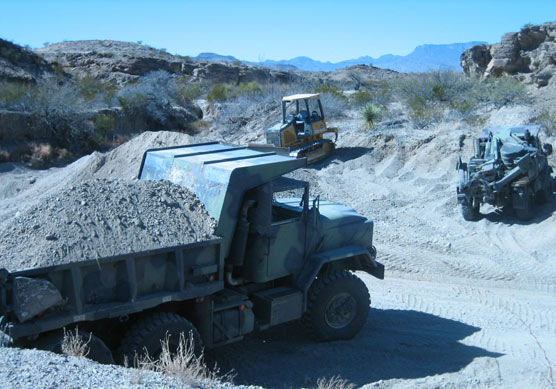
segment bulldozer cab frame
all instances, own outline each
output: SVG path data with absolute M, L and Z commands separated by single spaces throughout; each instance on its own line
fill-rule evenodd
M 296 124 L 300 122 L 300 124 L 307 123 L 311 124 L 325 119 L 323 110 L 320 98 L 320 94 L 296 94 L 298 95 L 287 96 L 282 99 L 282 115 L 283 119 L 281 123 L 285 124 L 295 119 Z

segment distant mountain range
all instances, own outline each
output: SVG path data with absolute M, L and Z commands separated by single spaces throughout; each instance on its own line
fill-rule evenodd
M 285 70 L 294 69 L 304 71 L 334 71 L 343 68 L 360 64 L 368 65 L 372 65 L 379 68 L 389 69 L 404 73 L 419 72 L 424 72 L 436 70 L 448 70 L 461 71 L 460 61 L 460 57 L 463 52 L 470 47 L 485 42 L 469 42 L 465 43 L 441 44 L 427 44 L 416 47 L 414 51 L 409 54 L 404 56 L 388 54 L 375 58 L 367 56 L 363 56 L 356 59 L 347 60 L 335 63 L 318 61 L 304 56 L 297 57 L 287 60 L 273 61 L 275 60 L 267 60 L 263 62 L 258 62 L 240 61 L 244 63 L 257 66 L 263 66 Z M 228 62 L 239 61 L 234 56 L 224 56 L 212 53 L 201 53 L 195 58 L 199 60 L 222 62 Z

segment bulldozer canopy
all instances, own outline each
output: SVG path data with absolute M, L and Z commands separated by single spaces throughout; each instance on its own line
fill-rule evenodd
M 320 95 L 321 94 L 318 93 L 314 94 L 296 94 L 288 96 L 283 97 L 282 101 L 286 102 L 290 102 L 298 100 L 307 100 L 314 99 L 318 100 L 320 99 Z

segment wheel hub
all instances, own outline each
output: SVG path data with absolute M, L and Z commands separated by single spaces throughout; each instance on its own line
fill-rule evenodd
M 350 293 L 340 293 L 331 298 L 326 307 L 325 314 L 325 322 L 331 327 L 336 329 L 345 327 L 351 323 L 355 317 L 357 312 L 357 304 L 355 299 Z

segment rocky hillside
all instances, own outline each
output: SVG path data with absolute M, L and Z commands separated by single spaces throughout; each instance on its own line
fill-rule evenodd
M 56 63 L 69 73 L 81 77 L 89 75 L 97 79 L 113 81 L 120 85 L 136 81 L 142 76 L 154 71 L 162 70 L 175 75 L 191 77 L 191 81 L 208 81 L 216 83 L 230 82 L 235 83 L 255 81 L 260 82 L 287 82 L 292 81 L 292 75 L 286 72 L 279 71 L 238 64 L 228 64 L 194 60 L 189 57 L 173 55 L 162 50 L 135 43 L 105 40 L 93 40 L 89 41 L 71 41 L 52 44 L 36 50 L 36 53 L 43 57 L 48 63 Z
M 556 79 L 552 76 L 556 73 L 556 22 L 550 22 L 539 25 L 527 25 L 518 32 L 508 33 L 502 36 L 501 42 L 490 45 L 484 44 L 476 45 L 465 51 L 461 57 L 461 66 L 466 74 L 476 74 L 482 76 L 514 75 L 521 81 L 541 87 L 556 83 Z
M 29 83 L 35 83 L 38 79 L 54 75 L 55 71 L 51 64 L 39 55 L 30 50 L 0 38 L 0 81 L 24 82 Z

